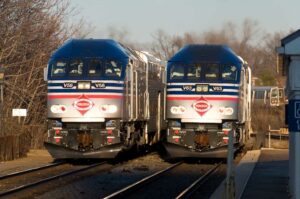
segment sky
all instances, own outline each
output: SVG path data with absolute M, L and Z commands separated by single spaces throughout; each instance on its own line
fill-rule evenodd
M 287 32 L 291 30 L 296 30 L 300 28 L 300 0 L 70 0 L 71 6 L 77 8 L 79 14 L 71 19 L 75 21 L 82 16 L 88 24 L 94 27 L 94 31 L 88 37 L 101 38 L 107 37 L 109 28 L 128 31 L 128 39 L 140 42 L 149 42 L 153 41 L 153 35 L 160 29 L 171 35 L 181 35 L 186 32 L 200 33 L 212 30 L 219 30 L 228 21 L 240 26 L 245 19 L 249 19 L 258 22 L 258 28 L 265 32 L 269 33 L 281 31 L 282 32 Z

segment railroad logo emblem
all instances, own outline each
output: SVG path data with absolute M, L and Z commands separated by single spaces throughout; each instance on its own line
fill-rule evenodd
M 208 102 L 205 98 L 204 99 L 202 95 L 201 98 L 200 98 L 195 102 L 192 104 L 192 106 L 199 115 L 202 116 L 208 111 L 212 108 L 212 105 L 208 103 Z
M 77 99 L 77 100 L 72 103 L 73 107 L 77 110 L 83 115 L 88 111 L 94 106 L 94 103 L 88 98 L 83 94 Z

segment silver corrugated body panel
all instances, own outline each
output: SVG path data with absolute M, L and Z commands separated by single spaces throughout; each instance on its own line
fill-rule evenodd
M 160 71 L 159 67 L 155 66 L 151 63 L 147 65 L 140 63 L 135 63 L 126 69 L 125 90 L 123 120 L 126 121 L 148 121 L 148 131 L 153 132 L 157 131 L 157 129 L 164 129 L 166 125 L 164 121 L 164 84 L 162 81 L 162 76 L 160 76 Z
M 151 132 L 156 131 L 158 124 L 157 120 L 158 121 L 159 120 L 160 129 L 165 129 L 164 114 L 163 106 L 164 94 L 164 87 L 163 85 L 158 78 L 156 80 L 155 77 L 153 79 L 149 80 L 149 108 L 150 114 L 148 130 Z M 160 98 L 159 96 L 160 94 Z
M 125 121 L 144 121 L 147 119 L 145 106 L 146 98 L 145 91 L 146 93 L 146 74 L 145 70 L 146 70 L 145 66 L 146 67 L 143 63 L 135 62 L 134 60 L 134 64 L 127 67 L 126 71 L 124 101 L 123 112 L 122 119 Z

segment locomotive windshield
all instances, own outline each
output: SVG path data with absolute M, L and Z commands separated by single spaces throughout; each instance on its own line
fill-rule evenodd
M 121 65 L 115 61 L 113 60 L 107 61 L 103 61 L 95 59 L 91 60 L 90 61 L 88 67 L 88 75 L 91 77 L 97 77 L 101 76 L 110 77 L 115 77 L 120 78 L 121 76 Z
M 237 82 L 239 77 L 238 70 L 236 66 L 232 65 L 207 64 L 192 64 L 188 65 L 180 64 L 173 64 L 169 66 L 168 75 L 168 77 L 169 81 L 174 82 L 182 81 L 203 82 Z
M 86 60 L 74 59 L 69 61 L 65 60 L 59 60 L 54 62 L 50 65 L 51 69 L 51 77 L 54 78 L 71 78 L 76 77 L 96 79 L 100 78 L 109 79 L 120 79 L 122 75 L 122 64 L 115 60 L 108 60 L 92 59 Z

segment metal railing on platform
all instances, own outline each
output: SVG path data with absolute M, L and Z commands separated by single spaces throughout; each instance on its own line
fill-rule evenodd
M 280 140 L 284 139 L 288 139 L 289 135 L 289 133 L 288 128 L 272 129 L 271 130 L 271 126 L 269 124 L 268 133 L 268 148 L 271 148 L 271 138 L 275 138 Z

